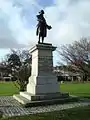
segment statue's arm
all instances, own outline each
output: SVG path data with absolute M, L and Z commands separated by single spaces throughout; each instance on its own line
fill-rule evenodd
M 49 30 L 53 28 L 49 25 L 47 23 L 46 26 L 48 30 L 49 28 Z

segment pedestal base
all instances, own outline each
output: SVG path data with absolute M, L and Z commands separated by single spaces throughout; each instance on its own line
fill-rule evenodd
M 57 93 L 60 89 L 60 87 L 57 81 L 57 80 L 56 76 L 51 75 L 53 76 L 48 75 L 50 76 L 33 76 L 29 77 L 29 83 L 27 85 L 27 92 L 32 94 L 35 95 L 44 94 L 53 93 Z
M 70 94 L 66 93 L 60 93 L 52 94 L 48 94 L 44 95 L 46 94 L 38 95 L 33 95 L 29 93 L 25 92 L 21 92 L 19 93 L 21 94 L 12 96 L 25 107 L 29 107 L 33 106 L 31 107 L 46 105 L 57 104 L 61 104 L 69 102 L 73 102 L 76 101 L 74 102 L 78 101 L 78 98 L 76 97 L 72 97 L 68 95 Z
M 33 95 L 27 92 L 20 92 L 20 95 L 26 98 L 31 101 L 35 101 L 46 100 L 56 99 L 61 98 L 65 98 L 69 97 L 69 94 L 67 93 L 61 93 L 57 92 L 59 93 L 55 93 L 43 94 L 37 95 Z

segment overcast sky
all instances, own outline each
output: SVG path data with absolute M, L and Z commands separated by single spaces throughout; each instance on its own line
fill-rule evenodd
M 27 46 L 31 46 L 30 47 L 36 43 L 37 43 L 36 30 L 36 26 L 37 22 L 36 19 L 36 15 L 40 9 L 44 9 L 45 11 L 45 16 L 48 24 L 52 26 L 52 30 L 48 31 L 48 36 L 45 40 L 45 42 L 48 42 L 53 44 L 54 45 L 58 46 L 62 44 L 72 43 L 73 41 L 78 40 L 82 37 L 88 37 L 90 33 L 90 0 L 0 0 L 0 58 L 8 52 L 8 48 L 22 48 Z

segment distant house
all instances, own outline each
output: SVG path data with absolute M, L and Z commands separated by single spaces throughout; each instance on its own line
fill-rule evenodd
M 8 81 L 12 79 L 12 78 L 11 74 L 10 74 L 7 66 L 5 65 L 0 64 L 0 80 L 3 81 L 1 80 Z
M 57 68 L 59 67 L 54 67 L 54 72 L 58 78 L 58 81 L 77 81 L 75 80 L 81 81 L 83 76 L 82 74 L 75 72 L 68 71 L 60 69 L 59 68 L 61 67 Z

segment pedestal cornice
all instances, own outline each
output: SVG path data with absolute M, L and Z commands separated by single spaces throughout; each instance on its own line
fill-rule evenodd
M 52 46 L 52 44 L 44 43 L 39 43 L 41 44 L 36 44 L 35 46 L 30 49 L 30 53 L 31 53 L 37 49 L 40 50 L 50 50 L 55 51 L 57 47 Z

